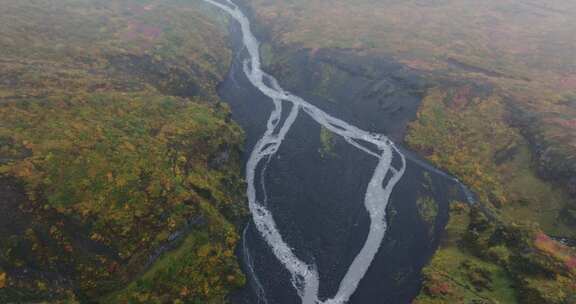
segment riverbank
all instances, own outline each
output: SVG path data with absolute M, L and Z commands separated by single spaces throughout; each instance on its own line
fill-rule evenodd
M 321 152 L 322 130 L 315 116 L 299 115 L 283 138 L 277 152 L 267 160 L 265 170 L 255 175 L 256 195 L 263 200 L 254 204 L 257 211 L 274 216 L 274 224 L 253 214 L 253 220 L 245 234 L 244 245 L 239 251 L 251 286 L 237 297 L 237 301 L 254 302 L 292 303 L 309 300 L 294 287 L 287 262 L 274 255 L 275 245 L 268 243 L 268 231 L 278 229 L 283 239 L 299 258 L 313 264 L 319 275 L 319 297 L 328 299 L 339 290 L 341 278 L 346 276 L 370 230 L 370 219 L 362 203 L 376 163 L 370 154 L 366 155 L 337 134 L 331 140 L 330 156 Z M 408 159 L 406 172 L 393 193 L 385 224 L 390 227 L 382 245 L 376 245 L 379 250 L 357 290 L 353 293 L 349 303 L 362 303 L 370 299 L 379 299 L 393 303 L 403 303 L 414 297 L 419 288 L 419 272 L 437 246 L 438 236 L 445 223 L 449 196 L 462 198 L 458 185 L 450 177 L 428 170 Z M 239 33 L 237 27 L 232 27 L 236 50 L 243 50 L 237 58 L 226 81 L 220 87 L 220 95 L 231 105 L 232 117 L 245 129 L 247 136 L 246 152 L 267 147 L 276 149 L 277 143 L 263 144 L 256 141 L 264 133 L 268 114 L 271 110 L 272 101 L 250 85 L 255 82 L 246 78 L 243 62 L 246 52 Z M 288 124 L 288 114 L 295 105 L 284 101 L 278 120 L 272 119 L 272 123 Z M 324 107 L 326 102 L 305 98 L 332 115 L 341 115 L 346 117 L 347 113 Z M 257 71 L 252 56 L 248 75 Z M 251 158 L 248 158 L 247 173 L 252 175 Z M 381 81 L 393 82 L 395 78 L 382 76 Z M 270 226 L 265 233 L 260 230 L 259 225 Z M 394 64 L 389 69 L 394 72 Z M 347 187 L 334 187 L 340 184 Z
M 439 166 L 461 178 L 478 194 L 480 202 L 494 213 L 507 226 L 514 222 L 539 223 L 547 233 L 570 235 L 574 232 L 567 217 L 573 199 L 555 183 L 547 182 L 533 167 L 534 142 L 520 129 L 532 114 L 520 117 L 526 111 L 515 111 L 525 95 L 513 93 L 505 87 L 515 81 L 526 81 L 524 77 L 510 77 L 511 73 L 491 73 L 489 68 L 475 68 L 471 65 L 451 65 L 450 70 L 444 70 L 441 61 L 418 60 L 426 54 L 401 59 L 399 68 L 381 58 L 400 57 L 397 53 L 387 53 L 386 46 L 393 47 L 401 44 L 380 44 L 376 39 L 362 39 L 370 33 L 380 37 L 372 31 L 369 21 L 346 29 L 330 32 L 333 27 L 341 24 L 310 24 L 297 16 L 307 16 L 309 20 L 317 20 L 314 13 L 347 14 L 344 3 L 332 3 L 328 9 L 322 1 L 310 3 L 295 1 L 291 5 L 263 3 L 249 0 L 248 7 L 254 10 L 254 20 L 262 42 L 264 68 L 280 79 L 281 84 L 309 100 L 317 100 L 323 109 L 334 110 L 356 124 L 391 135 L 396 138 L 403 138 L 408 121 L 415 120 L 408 142 L 410 146 Z M 361 41 L 357 44 L 349 44 L 346 40 L 356 28 L 369 28 L 364 33 L 356 34 L 353 39 Z M 542 258 L 555 256 L 539 250 L 534 243 L 528 247 Z M 390 35 L 398 37 L 404 34 L 401 30 Z M 386 81 L 381 75 L 387 74 L 394 79 Z M 365 45 L 367 40 L 374 40 L 373 47 Z M 422 79 L 414 85 L 402 86 L 403 83 L 413 84 L 415 79 Z M 333 151 L 334 142 L 331 138 L 328 147 Z M 415 39 L 412 44 L 428 41 Z M 371 109 L 369 114 L 357 109 Z M 562 273 L 562 266 L 552 271 Z M 551 301 L 543 290 L 544 300 Z M 547 280 L 548 284 L 555 285 L 554 280 Z M 528 85 L 525 92 L 533 92 Z M 406 97 L 416 100 L 414 105 Z M 325 35 L 314 36 L 317 31 Z M 327 151 L 326 144 L 320 150 Z

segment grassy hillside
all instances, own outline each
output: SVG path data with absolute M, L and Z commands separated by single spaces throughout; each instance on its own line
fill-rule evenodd
M 423 271 L 424 281 L 422 291 L 413 303 L 418 304 L 451 303 L 520 303 L 524 304 L 557 303 L 572 303 L 576 300 L 573 291 L 576 286 L 576 251 L 556 243 L 532 226 L 512 225 L 502 225 L 486 217 L 481 211 L 466 204 L 454 202 L 450 211 L 451 217 L 440 247 L 430 263 Z
M 233 253 L 238 237 L 237 226 L 246 215 L 239 156 L 243 133 L 229 118 L 229 110 L 216 98 L 215 87 L 227 70 L 231 53 L 227 46 L 225 21 L 195 1 L 88 1 L 23 1 L 0 0 L 0 29 L 0 302 L 77 301 L 95 301 L 105 303 L 160 303 L 179 301 L 194 303 L 225 303 L 229 292 L 245 283 Z
M 574 236 L 576 232 L 564 216 L 564 208 L 571 205 L 571 197 L 560 188 L 542 180 L 533 169 L 531 161 L 530 144 L 521 134 L 519 130 L 506 123 L 506 108 L 502 98 L 496 93 L 488 95 L 469 86 L 433 88 L 428 91 L 419 110 L 418 119 L 412 123 L 406 140 L 409 146 L 419 151 L 440 167 L 457 175 L 478 194 L 480 201 L 490 206 L 501 216 L 510 221 L 527 221 L 531 223 L 539 223 L 544 230 L 553 235 Z

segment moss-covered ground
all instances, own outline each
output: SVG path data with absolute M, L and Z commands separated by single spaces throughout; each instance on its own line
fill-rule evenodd
M 233 253 L 238 239 L 238 228 L 246 214 L 239 154 L 243 139 L 242 130 L 230 120 L 229 110 L 216 96 L 216 86 L 226 73 L 230 60 L 225 20 L 204 5 L 191 1 L 2 1 L 0 13 L 0 226 L 0 303 L 56 302 L 145 303 L 225 303 L 230 292 L 244 284 L 244 278 Z
M 477 204 L 481 205 L 488 213 L 457 203 L 452 206 L 448 225 L 440 248 L 424 271 L 424 286 L 415 303 L 571 303 L 576 280 L 573 263 L 576 252 L 552 240 L 544 234 L 573 236 L 574 230 L 562 218 L 562 211 L 571 205 L 569 197 L 554 185 L 539 178 L 531 166 L 530 154 L 527 141 L 521 136 L 518 130 L 504 123 L 505 108 L 500 98 L 495 94 L 476 96 L 470 90 L 466 99 L 458 98 L 458 94 L 446 94 L 451 90 L 434 88 L 429 90 L 419 111 L 418 119 L 412 123 L 407 138 L 407 143 L 413 148 L 421 152 L 437 165 L 461 178 L 478 196 Z
M 451 208 L 451 216 L 439 249 L 429 264 L 423 271 L 424 278 L 422 291 L 413 303 L 571 303 L 575 300 L 573 291 L 576 286 L 576 251 L 555 242 L 533 227 L 499 222 L 490 219 L 479 209 L 463 203 L 453 202 Z
M 437 165 L 461 178 L 479 196 L 479 200 L 490 205 L 499 213 L 510 220 L 539 223 L 546 232 L 553 235 L 573 236 L 576 232 L 568 223 L 562 220 L 563 211 L 571 206 L 572 201 L 568 195 L 556 186 L 541 179 L 534 170 L 528 143 L 521 135 L 519 130 L 505 123 L 506 110 L 502 98 L 495 94 L 486 95 L 483 91 L 476 92 L 465 86 L 454 88 L 431 88 L 424 99 L 418 114 L 418 119 L 412 123 L 406 141 L 413 148 L 421 152 Z M 466 97 L 459 96 L 464 90 Z

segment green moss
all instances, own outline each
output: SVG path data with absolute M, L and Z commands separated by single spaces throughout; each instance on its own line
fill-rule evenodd
M 273 63 L 274 59 L 274 53 L 272 49 L 272 45 L 267 43 L 263 43 L 262 45 L 261 43 L 260 49 L 262 60 L 262 64 L 266 67 L 270 66 Z
M 424 271 L 425 285 L 424 293 L 420 294 L 415 303 L 470 303 L 473 301 L 488 301 L 488 303 L 521 303 L 517 300 L 513 286 L 513 282 L 503 268 L 491 263 L 483 261 L 456 248 L 447 248 L 439 251 Z
M 498 212 L 512 221 L 533 222 L 539 223 L 546 232 L 556 235 L 573 235 L 575 231 L 558 219 L 564 207 L 570 205 L 570 198 L 558 188 L 538 177 L 531 163 L 531 155 L 528 142 L 521 136 L 517 130 L 502 122 L 506 114 L 504 106 L 499 95 L 479 96 L 467 91 L 468 89 L 435 88 L 429 91 L 418 114 L 418 120 L 412 123 L 408 133 L 407 142 L 411 147 L 424 153 L 431 161 L 462 179 L 479 196 L 479 200 L 487 206 L 496 208 Z M 465 105 L 455 103 L 453 91 L 468 93 Z
M 565 222 L 559 219 L 563 209 L 571 205 L 569 196 L 557 186 L 550 183 L 545 182 L 537 176 L 532 165 L 532 157 L 527 145 L 520 145 L 516 156 L 508 163 L 501 166 L 501 172 L 508 175 L 506 180 L 508 193 L 510 197 L 510 203 L 503 206 L 502 212 L 511 218 L 537 222 L 543 230 L 552 235 L 561 235 L 568 236 L 576 234 L 573 228 Z
M 564 261 L 576 257 L 576 253 L 555 243 L 533 227 L 503 223 L 485 216 L 481 210 L 462 204 L 453 204 L 450 213 L 450 220 L 438 251 L 423 272 L 424 286 L 415 303 L 468 303 L 472 301 L 484 301 L 488 303 L 570 303 L 576 281 L 575 273 Z
M 320 147 L 319 151 L 320 155 L 324 158 L 331 157 L 335 157 L 336 155 L 334 150 L 336 142 L 336 135 L 325 128 L 321 126 L 320 131 Z
M 462 239 L 467 232 L 470 221 L 469 216 L 469 207 L 463 204 L 453 203 L 451 209 L 450 218 L 441 246 L 427 267 L 423 270 L 424 282 L 423 292 L 418 296 L 414 303 L 422 304 L 441 303 L 469 303 L 476 301 L 491 303 L 518 303 L 513 286 L 513 281 L 505 269 L 498 264 L 480 259 L 461 245 Z
M 233 251 L 233 247 L 224 246 L 209 233 L 195 230 L 191 232 L 177 249 L 166 254 L 147 271 L 124 289 L 101 300 L 102 303 L 124 303 L 144 301 L 153 302 L 165 302 L 169 300 L 174 301 L 180 299 L 192 303 L 212 303 L 217 304 L 226 303 L 229 290 L 238 288 L 244 285 L 245 280 L 237 265 Z M 224 225 L 222 231 L 217 237 L 222 239 L 224 244 L 232 245 L 236 243 L 235 229 L 214 210 L 208 220 L 216 224 Z M 207 204 L 205 208 L 212 208 Z
M 318 68 L 317 80 L 313 88 L 312 93 L 334 103 L 339 102 L 339 100 L 334 99 L 334 95 L 333 92 L 338 90 L 340 86 L 350 79 L 350 75 L 342 70 L 338 69 L 334 64 L 328 63 L 319 63 Z
M 526 278 L 522 283 L 524 284 L 522 288 L 523 292 L 522 299 L 523 297 L 523 303 L 531 304 L 544 303 L 554 304 L 573 303 L 576 299 L 574 293 L 574 283 L 566 280 L 566 278 L 558 278 L 554 280 L 550 280 L 549 278 L 541 277 L 533 277 L 531 278 Z
M 224 19 L 206 7 L 186 1 L 167 1 L 160 4 L 152 1 L 39 1 L 32 3 L 6 0 L 0 13 L 0 67 L 5 78 L 0 87 L 0 189 L 12 205 L 1 210 L 0 221 L 14 221 L 7 229 L 0 227 L 0 265 L 9 278 L 9 288 L 0 288 L 0 302 L 57 302 L 75 298 L 83 302 L 94 302 L 110 292 L 117 292 L 119 303 L 144 293 L 152 301 L 163 302 L 181 300 L 223 303 L 226 295 L 245 282 L 233 252 L 238 240 L 237 227 L 246 215 L 239 153 L 244 134 L 229 118 L 229 109 L 219 102 L 215 92 L 217 83 L 226 73 L 231 59 Z M 56 272 L 63 280 L 50 280 Z M 164 253 L 156 266 L 158 252 Z
M 424 196 L 420 196 L 417 201 L 418 212 L 421 218 L 429 225 L 433 226 L 438 213 L 438 207 L 436 202 L 433 197 Z
M 33 157 L 3 165 L 4 172 L 25 181 L 34 212 L 42 222 L 51 220 L 43 218 L 46 212 L 55 212 L 62 217 L 73 217 L 87 228 L 83 232 L 90 238 L 117 251 L 120 257 L 129 261 L 117 271 L 101 271 L 93 267 L 96 260 L 102 259 L 104 265 L 115 268 L 116 260 L 88 255 L 88 260 L 78 255 L 84 248 L 74 242 L 75 232 L 54 225 L 50 230 L 54 242 L 73 251 L 68 258 L 55 251 L 53 259 L 63 259 L 60 263 L 73 263 L 78 267 L 79 275 L 78 281 L 87 293 L 92 294 L 96 290 L 109 288 L 107 281 L 113 278 L 124 280 L 117 272 L 136 272 L 163 241 L 158 235 L 170 235 L 181 229 L 188 220 L 201 217 L 210 205 L 202 202 L 209 201 L 214 207 L 211 217 L 226 215 L 228 220 L 236 222 L 245 214 L 244 207 L 236 205 L 241 196 L 240 170 L 238 158 L 217 171 L 208 167 L 210 157 L 218 153 L 223 146 L 239 145 L 242 139 L 241 130 L 236 126 L 223 121 L 228 114 L 225 110 L 216 110 L 203 104 L 172 97 L 136 94 L 132 95 L 99 94 L 80 97 L 59 96 L 46 100 L 31 100 L 26 103 L 3 104 L 0 108 L 0 117 L 7 127 L 0 128 L 0 134 L 28 147 Z M 234 243 L 219 245 L 214 238 L 213 245 L 231 251 Z M 209 235 L 221 233 L 209 223 L 199 231 L 214 229 Z M 30 121 L 26 126 L 10 128 L 20 121 Z M 220 227 L 231 234 L 236 235 L 229 225 Z M 230 254 L 228 264 L 236 260 Z

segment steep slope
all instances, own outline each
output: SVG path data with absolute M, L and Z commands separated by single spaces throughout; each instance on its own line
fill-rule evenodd
M 233 253 L 238 237 L 238 227 L 246 213 L 239 153 L 243 138 L 241 129 L 230 120 L 228 108 L 217 99 L 215 87 L 229 68 L 230 56 L 226 34 L 226 22 L 200 4 L 186 1 L 23 1 L 1 0 L 0 5 L 0 217 L 0 302 L 77 301 L 110 303 L 182 301 L 223 304 L 231 291 L 243 285 L 244 279 Z

